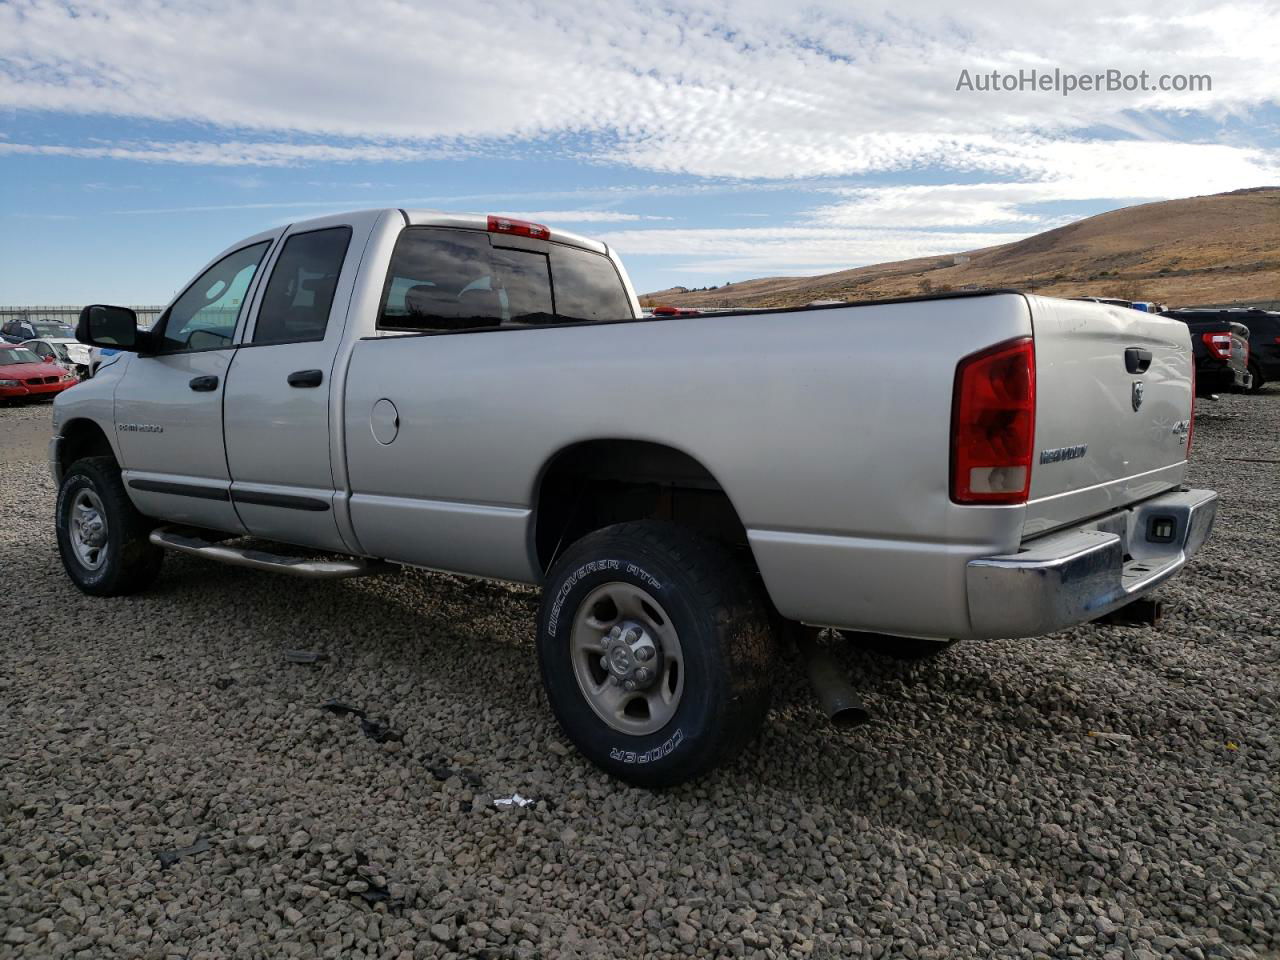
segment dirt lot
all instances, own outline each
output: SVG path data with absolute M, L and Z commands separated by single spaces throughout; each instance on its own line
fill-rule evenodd
M 103 600 L 78 595 L 63 574 L 52 539 L 53 488 L 43 461 L 49 408 L 0 408 L 0 626 L 0 957 L 629 957 L 670 955 L 860 957 L 1276 957 L 1280 942 L 1279 662 L 1280 388 L 1201 406 L 1192 479 L 1224 496 L 1216 534 L 1185 574 L 1162 590 L 1167 616 L 1160 629 L 1086 627 L 1039 640 L 961 644 L 933 662 L 908 666 L 845 646 L 840 649 L 877 719 L 849 732 L 827 728 L 794 669 L 782 677 L 764 736 L 734 765 L 697 785 L 656 794 L 612 783 L 572 752 L 556 730 L 536 680 L 532 592 L 418 573 L 325 586 L 171 557 L 155 590 L 135 598 Z M 404 738 L 381 743 L 363 732 L 358 718 L 319 709 L 331 697 L 359 706 Z M 323 650 L 329 661 L 310 666 L 285 662 L 285 649 Z M 537 802 L 528 808 L 494 806 L 516 792 Z M 196 846 L 166 868 L 158 854 Z

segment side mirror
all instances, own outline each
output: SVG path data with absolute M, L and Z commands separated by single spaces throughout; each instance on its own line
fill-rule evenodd
M 137 317 L 134 311 L 126 307 L 106 305 L 90 305 L 81 310 L 74 337 L 83 344 L 134 352 L 142 350 L 142 337 L 137 325 Z
M 56 363 L 56 358 L 54 354 L 48 354 L 42 358 L 44 362 L 49 363 Z

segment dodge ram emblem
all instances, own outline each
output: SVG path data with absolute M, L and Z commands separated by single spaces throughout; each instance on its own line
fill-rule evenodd
M 1132 407 L 1135 412 L 1139 410 L 1143 402 L 1144 394 L 1144 383 L 1141 381 L 1136 381 L 1132 383 L 1131 399 Z

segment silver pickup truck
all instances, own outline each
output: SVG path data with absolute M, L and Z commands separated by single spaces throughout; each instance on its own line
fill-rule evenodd
M 1178 571 L 1210 533 L 1217 495 L 1182 487 L 1192 432 L 1192 357 L 1185 324 L 1132 310 L 1000 291 L 766 312 L 644 318 L 620 261 L 605 244 L 517 219 L 389 209 L 326 217 L 262 232 L 217 255 L 144 333 L 126 307 L 86 306 L 76 334 L 83 343 L 117 350 L 95 377 L 57 398 L 50 458 L 58 486 L 57 539 L 66 570 L 81 591 L 106 596 L 138 591 L 156 578 L 166 549 L 297 576 L 338 578 L 415 567 L 542 585 L 536 651 L 550 704 L 568 737 L 597 765 L 633 783 L 662 786 L 698 776 L 740 748 L 763 723 L 779 641 L 796 623 L 891 635 L 904 651 L 965 639 L 1038 636 L 1095 619 L 1138 598 Z

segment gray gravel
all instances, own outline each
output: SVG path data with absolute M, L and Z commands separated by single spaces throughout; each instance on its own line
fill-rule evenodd
M 606 779 L 570 750 L 554 726 L 537 682 L 532 644 L 533 593 L 423 573 L 321 586 L 171 556 L 156 590 L 132 599 L 94 600 L 78 595 L 63 575 L 51 535 L 52 486 L 40 458 L 48 407 L 0 409 L 0 583 L 0 706 L 0 957 L 555 957 L 592 956 L 1032 957 L 1275 956 L 1280 945 L 1277 693 L 1280 465 L 1225 461 L 1228 456 L 1280 460 L 1280 390 L 1225 399 L 1197 417 L 1194 482 L 1217 488 L 1225 498 L 1214 538 L 1183 576 L 1162 591 L 1168 614 L 1160 629 L 1088 627 L 1036 641 L 961 644 L 931 664 L 903 665 L 847 647 L 840 650 L 878 719 L 844 733 L 824 727 L 797 673 L 782 682 L 763 738 L 735 765 L 698 784 L 660 794 L 633 790 Z M 331 698 L 361 708 L 388 737 L 379 743 L 350 712 L 320 709 Z M 286 649 L 328 653 L 313 666 L 285 662 Z M 497 808 L 492 800 L 518 793 L 538 802 Z

